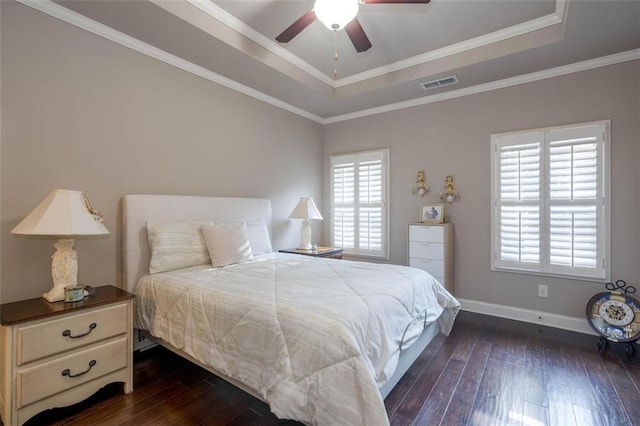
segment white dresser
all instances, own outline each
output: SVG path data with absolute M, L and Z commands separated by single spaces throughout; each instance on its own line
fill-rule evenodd
M 453 255 L 453 224 L 449 223 L 439 224 L 431 224 L 415 223 L 409 225 L 409 245 L 408 250 L 409 266 L 425 270 L 435 277 L 450 293 L 454 294 Z

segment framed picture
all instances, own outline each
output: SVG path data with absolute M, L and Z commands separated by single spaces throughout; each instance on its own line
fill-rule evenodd
M 444 204 L 431 204 L 429 205 L 422 205 L 420 211 L 420 222 L 431 223 L 444 223 Z

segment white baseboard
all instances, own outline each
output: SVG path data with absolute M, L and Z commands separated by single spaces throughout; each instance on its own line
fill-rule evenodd
M 515 320 L 547 326 L 571 331 L 593 335 L 597 335 L 587 322 L 586 318 L 573 317 L 526 309 L 503 305 L 494 304 L 485 302 L 458 298 L 461 304 L 461 309 L 466 311 Z

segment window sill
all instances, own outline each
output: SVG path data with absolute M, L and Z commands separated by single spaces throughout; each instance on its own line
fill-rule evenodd
M 496 272 L 500 272 L 539 276 L 570 280 L 583 281 L 602 283 L 611 282 L 610 278 L 595 277 L 591 276 L 581 275 L 570 275 L 548 272 L 544 272 L 532 270 L 526 270 L 513 268 L 503 267 L 495 267 L 491 266 L 491 271 Z
M 371 262 L 376 261 L 389 261 L 391 257 L 387 256 L 380 256 L 368 255 L 346 252 L 348 251 L 343 251 L 343 257 L 348 260 L 352 260 L 367 261 Z

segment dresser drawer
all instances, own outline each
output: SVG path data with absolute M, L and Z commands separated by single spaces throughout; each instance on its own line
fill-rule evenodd
M 409 226 L 409 241 L 430 242 L 444 243 L 444 234 L 442 226 L 421 226 L 418 225 L 414 226 Z
M 409 266 L 421 269 L 428 272 L 435 277 L 444 277 L 444 260 L 434 260 L 415 258 L 409 258 Z
M 444 243 L 422 242 L 417 242 L 413 241 L 409 243 L 409 252 L 411 257 L 427 259 L 436 260 L 444 260 Z
M 18 383 L 18 408 L 92 380 L 114 371 L 127 367 L 128 363 L 127 336 L 82 350 L 78 350 L 73 353 L 32 367 L 19 370 L 17 377 Z M 68 369 L 68 375 L 61 374 Z
M 128 332 L 128 306 L 125 302 L 117 305 L 89 310 L 62 318 L 19 327 L 18 332 L 19 350 L 17 366 L 49 356 Z

